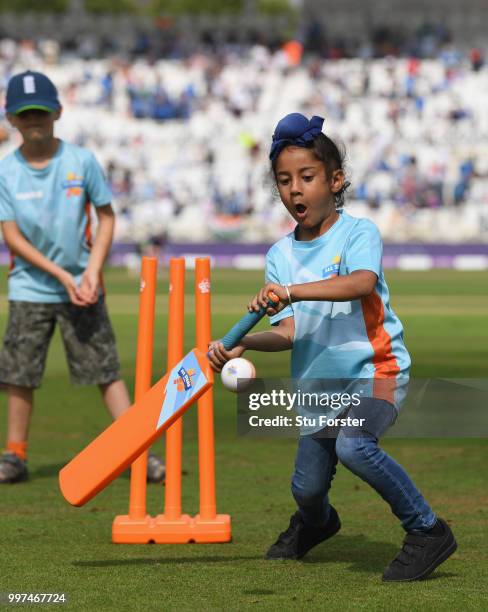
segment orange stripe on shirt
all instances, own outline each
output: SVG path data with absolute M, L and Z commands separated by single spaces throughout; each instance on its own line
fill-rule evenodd
M 384 310 L 384 304 L 375 289 L 370 295 L 361 298 L 362 309 L 368 338 L 373 348 L 374 353 L 372 362 L 375 368 L 375 379 L 373 393 L 375 397 L 394 403 L 394 393 L 396 389 L 396 375 L 401 371 L 396 358 L 392 351 L 391 337 L 387 332 L 384 326 L 385 313 Z

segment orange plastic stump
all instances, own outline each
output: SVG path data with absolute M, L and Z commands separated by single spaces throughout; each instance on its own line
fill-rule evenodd
M 155 309 L 155 301 L 157 277 L 157 258 L 142 257 L 142 261 L 140 281 L 140 295 L 135 387 L 135 399 L 141 398 L 151 385 L 153 341 Z M 146 512 L 146 486 L 147 452 L 144 452 L 134 463 L 131 467 L 130 500 L 129 514 L 115 517 L 112 527 L 112 541 L 116 543 L 145 543 L 145 539 L 141 540 L 149 530 L 152 519 Z
M 199 473 L 200 481 L 200 513 L 193 518 L 192 527 L 192 540 L 199 543 L 224 542 L 231 542 L 231 519 L 229 515 L 216 513 L 215 459 L 213 389 L 211 389 L 198 400 Z M 203 352 L 208 351 L 208 344 L 211 340 L 211 271 L 209 258 L 197 258 L 195 269 L 195 303 L 197 316 L 196 321 L 196 345 Z

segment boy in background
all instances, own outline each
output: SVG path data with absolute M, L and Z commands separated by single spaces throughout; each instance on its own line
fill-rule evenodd
M 28 479 L 27 460 L 28 431 L 33 407 L 33 391 L 40 386 L 49 344 L 57 322 L 62 335 L 72 384 L 98 384 L 105 405 L 113 418 L 118 418 L 131 404 L 126 386 L 120 375 L 120 368 L 115 339 L 106 308 L 102 284 L 102 267 L 111 247 L 115 218 L 111 203 L 111 194 L 101 168 L 92 153 L 83 148 L 66 143 L 54 136 L 54 125 L 62 111 L 56 88 L 47 76 L 37 72 L 28 71 L 12 77 L 8 84 L 6 99 L 7 120 L 21 133 L 22 145 L 0 162 L 0 219 L 3 236 L 12 256 L 8 285 L 9 316 L 0 359 L 0 382 L 7 386 L 8 404 L 7 443 L 5 452 L 0 457 L 0 483 L 19 482 Z M 150 454 L 148 462 L 148 482 L 161 482 L 164 478 L 164 463 L 157 457 Z M 93 244 L 90 223 L 90 205 L 94 207 L 99 222 Z

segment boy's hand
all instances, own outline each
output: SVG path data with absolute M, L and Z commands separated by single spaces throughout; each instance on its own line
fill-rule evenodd
M 250 312 L 255 311 L 259 311 L 262 307 L 266 307 L 269 301 L 268 293 L 273 292 L 280 300 L 276 307 L 268 308 L 266 311 L 267 315 L 272 316 L 278 313 L 289 304 L 288 295 L 285 288 L 281 285 L 274 283 L 267 283 L 250 302 L 247 307 Z
M 245 346 L 239 345 L 228 351 L 224 347 L 221 341 L 217 340 L 218 341 L 213 341 L 209 344 L 208 357 L 211 367 L 215 372 L 219 373 L 227 361 L 231 359 L 240 357 L 245 352 Z
M 68 294 L 69 297 L 72 304 L 82 307 L 86 307 L 90 305 L 90 301 L 87 301 L 80 289 L 77 285 L 74 277 L 68 272 L 62 269 L 56 277 L 63 286 Z
M 81 280 L 79 290 L 84 299 L 90 304 L 96 303 L 98 299 L 98 294 L 100 283 L 100 278 L 99 273 L 94 271 L 87 268 L 83 274 Z

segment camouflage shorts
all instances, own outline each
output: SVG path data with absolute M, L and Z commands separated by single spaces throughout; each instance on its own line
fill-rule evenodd
M 59 326 L 67 359 L 72 383 L 84 385 L 112 383 L 120 378 L 120 366 L 116 348 L 114 335 L 103 297 L 93 306 L 85 308 L 75 306 L 70 303 L 37 303 L 17 301 L 9 301 L 9 316 L 2 350 L 0 354 L 0 382 L 30 388 L 40 387 L 49 345 L 57 322 Z

